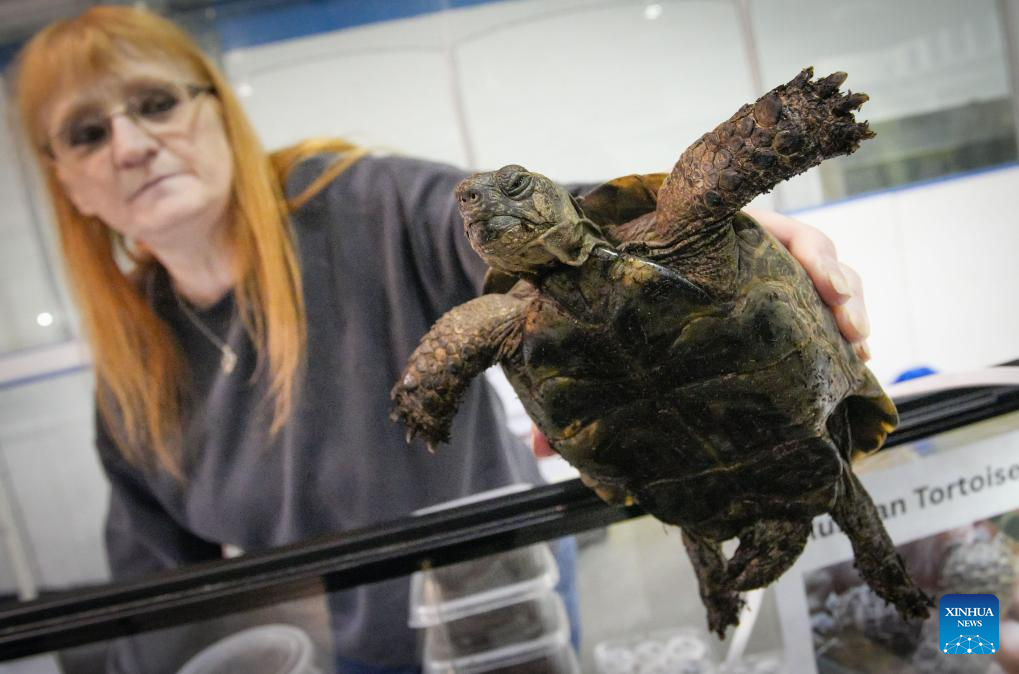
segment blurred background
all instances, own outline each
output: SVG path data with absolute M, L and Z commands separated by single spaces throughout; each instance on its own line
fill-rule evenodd
M 820 76 L 839 69 L 850 73 L 845 87 L 871 95 L 861 114 L 878 133 L 851 157 L 832 160 L 761 197 L 756 204 L 789 213 L 826 231 L 864 281 L 872 326 L 872 369 L 884 383 L 917 366 L 955 372 L 1019 358 L 1019 304 L 1011 293 L 1019 284 L 1017 129 L 1019 125 L 1019 0 L 659 0 L 315 0 L 156 0 L 136 3 L 160 11 L 184 25 L 222 65 L 245 103 L 268 149 L 313 136 L 340 136 L 364 145 L 485 170 L 516 162 L 562 181 L 598 181 L 629 173 L 667 171 L 685 147 L 743 105 L 811 65 Z M 92 449 L 92 381 L 72 302 L 61 277 L 50 214 L 9 104 L 12 61 L 20 45 L 40 26 L 98 3 L 75 0 L 5 0 L 0 3 L 0 110 L 0 384 L 0 596 L 16 600 L 107 580 L 101 540 L 106 488 Z

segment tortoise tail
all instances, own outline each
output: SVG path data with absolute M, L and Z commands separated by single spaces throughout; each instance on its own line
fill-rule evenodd
M 852 462 L 880 448 L 889 434 L 898 424 L 899 418 L 894 402 L 889 398 L 871 372 L 860 365 L 863 375 L 862 380 L 852 392 L 837 405 L 827 420 L 828 431 L 838 447 L 841 454 L 848 462 Z

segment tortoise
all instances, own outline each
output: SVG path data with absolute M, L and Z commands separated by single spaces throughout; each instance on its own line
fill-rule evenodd
M 869 97 L 839 90 L 847 75 L 840 72 L 815 80 L 809 67 L 732 116 L 688 147 L 669 174 L 628 176 L 605 183 L 580 200 L 544 176 L 514 165 L 469 177 L 457 186 L 456 195 L 468 238 L 490 268 L 486 293 L 449 311 L 425 334 L 392 392 L 394 418 L 432 445 L 447 440 L 452 419 L 469 382 L 488 367 L 500 363 L 529 415 L 556 451 L 581 472 L 583 481 L 612 503 L 632 499 L 658 520 L 678 526 L 695 570 L 710 629 L 721 635 L 737 622 L 742 600 L 739 593 L 772 583 L 795 562 L 807 542 L 813 517 L 828 512 L 852 542 L 857 567 L 867 583 L 905 618 L 927 615 L 931 600 L 914 584 L 882 524 L 874 504 L 850 468 L 854 456 L 878 449 L 898 421 L 895 406 L 843 338 L 804 270 L 776 240 L 740 209 L 758 194 L 830 157 L 854 152 L 874 132 L 852 115 Z M 737 537 L 740 543 L 730 558 L 723 556 L 720 543 Z

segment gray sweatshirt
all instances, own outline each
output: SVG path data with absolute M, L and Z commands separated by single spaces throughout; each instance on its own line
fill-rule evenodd
M 265 378 L 254 378 L 256 354 L 235 313 L 233 294 L 198 314 L 203 322 L 237 351 L 238 363 L 231 375 L 220 371 L 220 350 L 190 322 L 177 305 L 164 272 L 155 274 L 146 284 L 151 304 L 177 334 L 193 372 L 193 394 L 184 412 L 186 477 L 183 483 L 160 471 L 132 466 L 119 454 L 102 424 L 98 424 L 97 445 L 112 487 L 106 534 L 109 562 L 115 580 L 137 577 L 185 564 L 219 558 L 224 543 L 253 552 L 406 516 L 416 509 L 511 483 L 541 481 L 534 458 L 506 431 L 499 401 L 481 378 L 471 386 L 453 426 L 452 444 L 431 455 L 420 442 L 405 444 L 402 427 L 388 420 L 389 391 L 419 339 L 442 313 L 478 294 L 485 267 L 465 239 L 452 188 L 466 174 L 452 167 L 400 157 L 362 158 L 292 216 L 308 318 L 307 369 L 300 382 L 293 417 L 280 434 L 270 438 Z M 407 579 L 398 579 L 330 596 L 335 646 L 341 656 L 372 664 L 393 665 L 417 662 L 415 636 L 407 623 Z M 330 159 L 319 156 L 296 168 L 286 190 L 296 195 L 319 174 Z

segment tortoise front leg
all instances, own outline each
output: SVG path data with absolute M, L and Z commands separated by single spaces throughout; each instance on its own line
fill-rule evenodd
M 745 105 L 728 120 L 703 136 L 684 152 L 658 193 L 657 237 L 662 242 L 677 242 L 690 238 L 694 226 L 726 221 L 753 198 L 772 189 L 775 185 L 816 165 L 827 158 L 853 152 L 862 140 L 873 136 L 866 123 L 857 123 L 852 113 L 869 98 L 863 93 L 840 95 L 839 87 L 846 77 L 845 73 L 838 72 L 816 81 L 810 81 L 814 70 L 807 68 L 787 84 L 778 86 L 752 104 Z
M 391 398 L 395 404 L 389 418 L 406 424 L 408 442 L 418 434 L 430 443 L 448 442 L 452 421 L 470 381 L 486 369 L 517 349 L 521 334 L 523 313 L 527 305 L 526 301 L 504 294 L 484 295 L 453 309 L 440 318 L 422 340 L 411 356 L 400 380 L 391 390 Z

